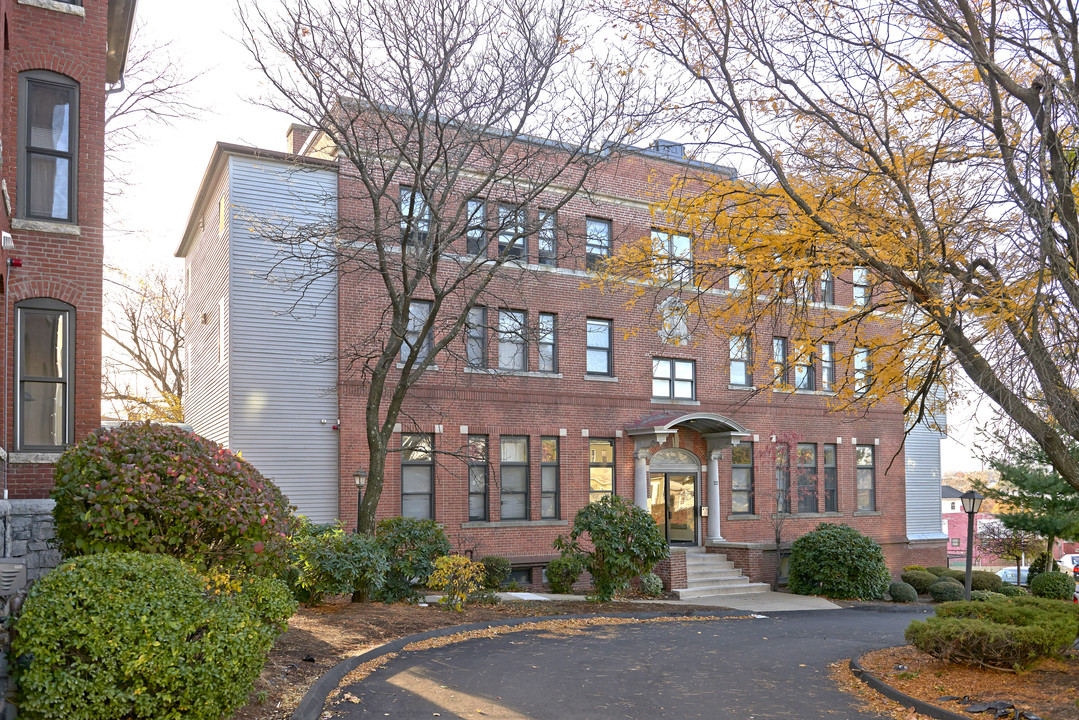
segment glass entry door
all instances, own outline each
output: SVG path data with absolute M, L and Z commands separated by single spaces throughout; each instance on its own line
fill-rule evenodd
M 654 473 L 650 475 L 649 499 L 651 514 L 657 524 L 664 532 L 668 543 L 695 545 L 697 536 L 697 524 L 696 473 Z

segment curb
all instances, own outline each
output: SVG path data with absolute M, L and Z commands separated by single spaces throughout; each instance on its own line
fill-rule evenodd
M 744 617 L 740 612 L 728 610 L 726 614 L 703 611 L 695 611 L 678 614 L 667 612 L 615 614 L 587 614 L 540 616 L 473 623 L 447 627 L 402 637 L 371 649 L 357 656 L 346 658 L 319 677 L 308 690 L 291 716 L 291 720 L 318 720 L 330 693 L 339 686 L 342 679 L 362 664 L 386 654 L 397 652 L 411 643 L 485 628 L 513 626 L 550 621 L 605 617 L 643 620 L 672 617 L 715 617 L 721 619 L 725 617 Z
M 855 676 L 871 688 L 882 695 L 905 706 L 913 709 L 917 713 L 938 720 L 970 720 L 969 716 L 957 714 L 908 695 L 890 686 L 862 667 L 858 659 L 850 659 L 849 666 Z

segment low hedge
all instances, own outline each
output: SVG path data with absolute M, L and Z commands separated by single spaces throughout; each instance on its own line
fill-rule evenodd
M 1018 597 L 1025 596 L 1029 593 L 1023 588 L 1009 583 L 1003 583 L 997 591 L 1000 594 L 1009 597 Z
M 892 602 L 903 603 L 917 602 L 918 594 L 913 586 L 905 582 L 894 582 L 889 585 L 888 593 L 891 598 Z
M 926 571 L 912 570 L 903 572 L 901 576 L 902 581 L 912 586 L 918 594 L 927 594 L 930 586 L 937 580 L 936 576 Z
M 949 570 L 949 568 L 945 566 L 930 566 L 926 568 L 926 571 L 931 573 L 936 576 L 939 576 Z
M 912 622 L 905 632 L 906 641 L 926 653 L 945 661 L 1005 670 L 1022 670 L 1040 658 L 1057 656 L 1066 651 L 1079 635 L 1079 608 L 1071 604 L 1031 597 L 995 599 L 985 602 L 955 602 L 937 607 L 936 617 Z
M 1052 571 L 1039 573 L 1030 583 L 1030 593 L 1036 597 L 1061 600 L 1070 600 L 1075 592 L 1077 583 L 1067 573 Z
M 945 569 L 941 572 L 937 573 L 938 577 L 948 577 L 957 580 L 963 585 L 965 582 L 965 570 L 953 569 Z
M 949 576 L 939 576 L 932 584 L 946 583 L 947 584 L 959 585 L 961 587 L 965 586 L 964 582 L 953 577 Z
M 939 580 L 930 587 L 929 592 L 934 601 L 941 602 L 949 602 L 963 600 L 965 591 L 964 587 L 956 582 L 945 582 Z
M 1003 584 L 1003 580 L 995 573 L 987 571 L 975 570 L 972 573 L 972 590 L 980 590 L 993 592 L 997 592 Z M 963 580 L 965 583 L 965 575 Z

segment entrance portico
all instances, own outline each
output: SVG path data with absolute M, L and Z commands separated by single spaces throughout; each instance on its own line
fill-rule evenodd
M 731 446 L 733 440 L 751 435 L 744 427 L 731 419 L 712 413 L 696 413 L 684 414 L 674 413 L 648 417 L 637 424 L 626 429 L 626 434 L 634 440 L 634 503 L 647 512 L 651 511 L 649 499 L 650 465 L 655 449 L 682 428 L 697 432 L 706 442 L 706 503 L 701 514 L 708 516 L 707 541 L 723 541 L 720 528 L 719 461 L 723 451 Z

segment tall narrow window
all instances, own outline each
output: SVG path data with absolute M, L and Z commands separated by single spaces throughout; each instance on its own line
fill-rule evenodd
M 857 267 L 852 270 L 853 292 L 853 305 L 856 307 L 865 307 L 869 305 L 871 297 L 871 289 L 868 269 L 863 267 Z
M 774 380 L 777 385 L 788 385 L 788 345 L 787 338 L 783 337 L 773 337 L 773 370 Z
M 857 485 L 856 489 L 857 495 L 857 511 L 862 512 L 876 511 L 875 494 L 875 468 L 874 445 L 857 445 L 856 450 L 856 461 Z
M 587 364 L 586 368 L 587 374 L 596 375 L 612 375 L 611 320 L 588 319 L 586 329 L 586 346 Z
M 805 344 L 799 344 L 797 348 L 797 354 L 794 366 L 794 378 L 796 390 L 811 391 L 815 389 L 815 374 L 814 357 L 810 346 Z
M 518 370 L 522 371 L 527 369 L 526 315 L 524 311 L 500 310 L 498 333 L 499 369 L 506 370 Z
M 485 307 L 473 307 L 468 312 L 465 329 L 465 344 L 466 364 L 473 368 L 487 368 L 487 320 Z
M 586 218 L 586 267 L 590 269 L 596 268 L 599 264 L 610 256 L 611 246 L 611 221 L 593 218 Z
M 538 335 L 537 339 L 538 353 L 538 371 L 552 373 L 557 372 L 557 315 L 549 313 L 538 313 Z
M 560 480 L 559 459 L 559 438 L 552 436 L 541 437 L 541 519 L 556 519 L 560 517 L 559 489 Z
M 592 438 L 589 441 L 589 460 L 590 502 L 595 502 L 614 493 L 614 439 Z
M 666 358 L 653 358 L 653 397 L 686 400 L 693 400 L 695 396 L 694 390 L 695 382 L 695 362 L 690 360 L 678 360 Z
M 424 327 L 428 320 L 432 304 L 428 301 L 412 300 L 410 306 L 404 341 L 401 346 L 400 357 L 401 362 L 406 362 L 413 348 L 416 349 L 415 363 L 423 362 L 429 355 L 433 346 L 433 335 L 429 332 L 421 337 Z
M 821 390 L 829 392 L 834 391 L 835 387 L 835 347 L 833 342 L 822 342 L 820 347 L 821 359 Z
M 834 288 L 835 290 L 834 276 L 831 270 L 826 268 L 821 272 L 820 287 L 820 301 L 825 304 L 830 305 L 835 305 L 835 299 Z
M 776 471 L 776 500 L 775 507 L 777 513 L 790 513 L 790 454 L 788 445 L 782 443 L 776 445 L 775 467 Z
M 872 383 L 872 370 L 869 349 L 855 346 L 854 350 L 853 361 L 855 388 L 855 392 L 859 394 L 864 394 L 868 391 Z
M 469 490 L 469 521 L 486 521 L 488 517 L 488 437 L 484 435 L 469 435 L 467 452 Z
M 817 452 L 816 445 L 811 443 L 799 443 L 796 448 L 797 464 L 797 480 L 796 484 L 798 513 L 818 513 Z
M 824 490 L 825 512 L 838 512 L 837 471 L 837 446 L 833 444 L 824 444 L 821 449 L 824 478 Z
M 728 287 L 731 292 L 739 292 L 746 289 L 747 285 L 747 272 L 744 267 L 740 267 L 743 261 L 741 256 L 732 245 L 728 250 L 727 260 L 729 268 L 728 277 Z
M 417 247 L 426 246 L 429 229 L 430 211 L 425 198 L 417 189 L 407 186 L 400 186 L 400 208 L 402 237 L 405 244 Z
M 17 212 L 27 218 L 76 223 L 78 163 L 79 87 L 71 78 L 45 71 L 30 71 L 19 75 L 19 139 L 17 165 L 21 169 L 17 198 Z
M 500 453 L 501 457 L 500 478 L 501 520 L 523 520 L 529 518 L 529 476 L 528 437 L 501 436 L 500 441 Z
M 751 361 L 752 343 L 750 334 L 729 336 L 730 368 L 730 384 L 738 386 L 752 386 Z
M 524 212 L 519 206 L 502 204 L 499 207 L 499 252 L 509 258 L 528 259 L 527 239 L 524 233 Z
M 487 255 L 486 204 L 483 199 L 470 199 L 467 203 L 468 220 L 466 230 L 466 250 L 468 254 L 477 255 Z
M 658 230 L 652 230 L 651 235 L 653 258 L 652 270 L 654 278 L 661 281 L 673 281 L 679 283 L 691 282 L 693 278 L 693 266 L 692 243 L 690 236 L 679 234 L 674 234 Z
M 15 406 L 17 434 L 16 446 L 24 450 L 59 450 L 70 442 L 73 422 L 72 373 L 75 308 L 56 300 L 36 299 L 21 302 L 16 305 L 17 402 Z
M 556 266 L 557 262 L 556 219 L 555 211 L 541 209 L 539 229 L 537 237 L 538 251 L 538 262 L 543 265 Z
M 732 447 L 732 514 L 752 514 L 754 510 L 753 442 L 741 442 Z
M 412 433 L 402 435 L 401 506 L 401 516 L 423 519 L 434 519 L 433 469 L 433 436 L 429 434 Z

